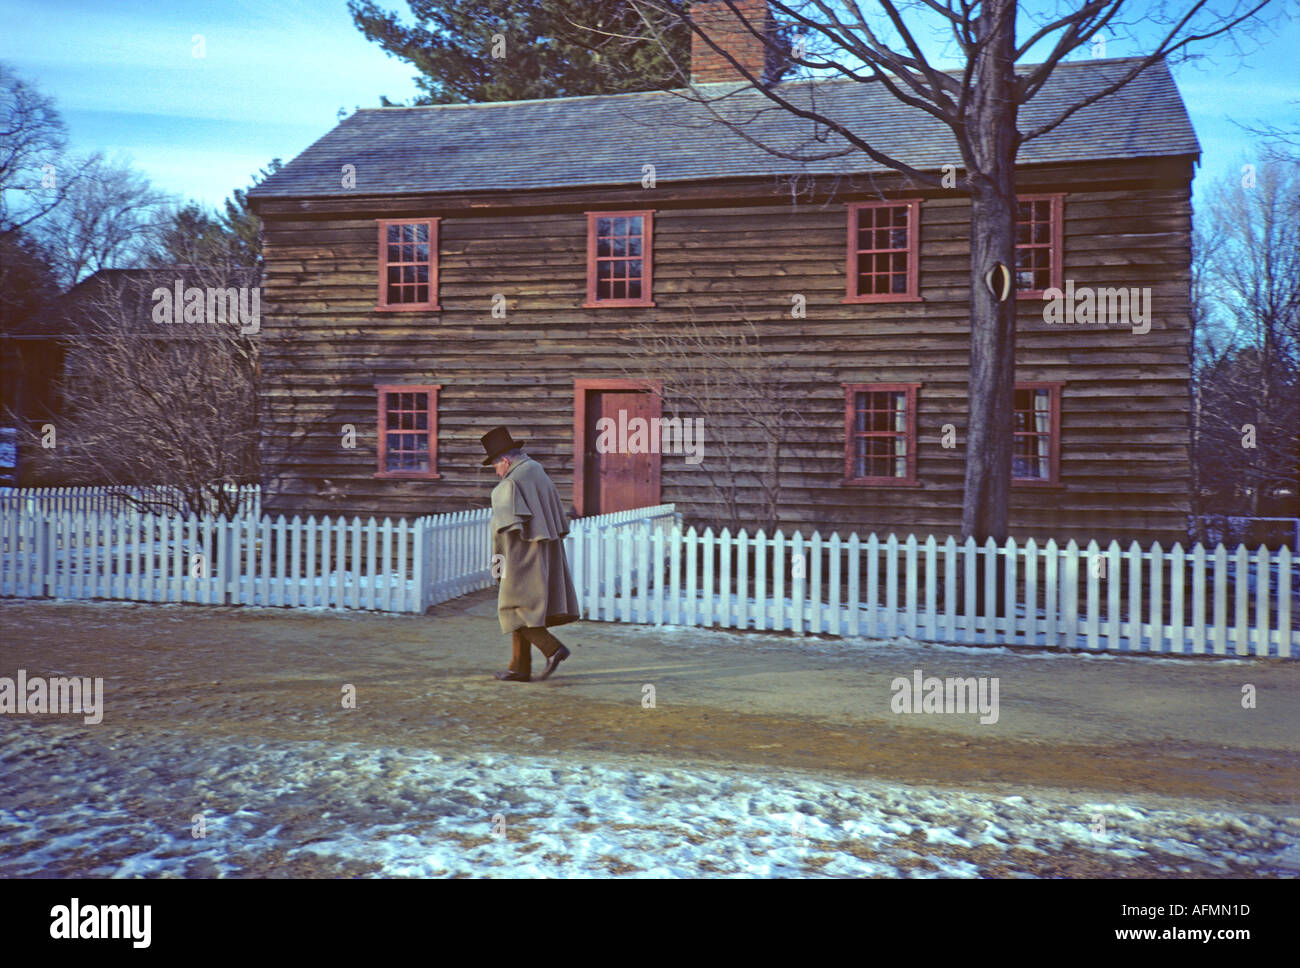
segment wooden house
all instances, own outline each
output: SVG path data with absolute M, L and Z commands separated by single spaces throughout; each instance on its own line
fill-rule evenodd
M 959 190 L 922 187 L 856 153 L 805 164 L 766 153 L 713 116 L 724 111 L 764 144 L 808 145 L 813 128 L 727 77 L 724 63 L 700 56 L 695 76 L 703 92 L 731 95 L 709 106 L 671 92 L 357 111 L 249 194 L 264 226 L 262 349 L 265 505 L 271 512 L 412 516 L 484 505 L 495 476 L 481 464 L 480 434 L 504 423 L 544 465 L 578 515 L 674 501 L 689 519 L 723 525 L 728 498 L 749 527 L 767 523 L 754 473 L 768 453 L 745 393 L 718 394 L 706 413 L 679 392 L 683 356 L 653 350 L 688 347 L 690 334 L 750 333 L 745 350 L 766 366 L 772 396 L 796 418 L 781 451 L 777 518 L 783 529 L 959 534 L 968 364 L 969 199 Z M 1200 148 L 1167 66 L 1158 63 L 1019 153 L 1018 336 L 1012 534 L 1045 538 L 1184 540 L 1189 497 L 1190 187 Z M 948 129 L 873 85 L 831 81 L 789 85 L 791 99 L 808 98 L 922 171 L 947 172 L 961 163 Z M 1129 60 L 1063 62 L 1022 116 L 1022 127 L 1128 71 Z M 702 420 L 703 454 L 643 452 L 630 429 L 614 446 L 601 432 L 643 418 Z M 1132 325 L 1049 319 L 1043 294 L 1056 287 L 1084 307 L 1089 291 L 1115 308 L 1119 293 L 1133 296 Z

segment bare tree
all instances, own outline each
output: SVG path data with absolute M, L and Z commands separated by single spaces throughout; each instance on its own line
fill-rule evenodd
M 684 24 L 755 90 L 780 109 L 810 122 L 803 148 L 764 142 L 730 106 L 737 103 L 729 90 L 722 95 L 691 85 L 691 95 L 738 135 L 779 157 L 806 163 L 859 152 L 923 185 L 943 187 L 941 173 L 921 170 L 876 145 L 870 132 L 835 114 L 817 94 L 816 79 L 840 78 L 878 87 L 950 129 L 962 164 L 960 186 L 971 198 L 969 418 L 962 530 L 969 537 L 1002 539 L 1007 536 L 1011 467 L 1011 425 L 1016 333 L 1014 299 L 1001 299 L 986 280 L 999 267 L 1015 267 L 1015 163 L 1020 147 L 1051 132 L 1087 106 L 1115 93 L 1155 62 L 1256 18 L 1270 0 L 1187 0 L 1183 3 L 1152 1 L 1135 10 L 1129 0 L 1089 0 L 1048 3 L 1020 29 L 1018 0 L 878 0 L 869 16 L 857 0 L 773 0 L 768 6 L 780 23 L 801 33 L 789 51 L 765 17 L 746 16 L 738 0 L 635 0 L 651 30 L 666 16 Z M 1056 105 L 1028 130 L 1019 128 L 1020 110 L 1041 92 L 1055 69 L 1069 54 L 1109 33 L 1129 32 L 1139 22 L 1157 38 L 1148 45 L 1132 42 L 1149 53 L 1093 92 Z M 788 57 L 808 82 L 774 83 L 766 72 L 757 72 L 705 30 L 723 7 L 776 58 Z M 940 70 L 931 37 L 944 34 L 958 70 Z M 679 64 L 679 75 L 689 84 L 689 67 Z M 1031 66 L 1018 65 L 1032 54 L 1039 60 Z
M 1197 516 L 1237 513 L 1261 514 L 1261 500 L 1275 493 L 1300 489 L 1297 449 L 1300 445 L 1300 161 L 1267 160 L 1255 170 L 1250 167 L 1219 180 L 1210 192 L 1203 237 L 1195 248 L 1194 273 L 1198 294 L 1195 445 Z
M 741 310 L 735 311 L 736 324 L 702 326 L 693 316 L 669 332 L 641 325 L 622 337 L 635 347 L 621 366 L 626 375 L 640 380 L 662 380 L 664 403 L 670 419 L 701 419 L 707 435 L 707 452 L 699 465 L 734 534 L 744 525 L 764 527 L 769 533 L 779 527 L 784 461 L 801 431 L 807 426 L 798 389 L 791 384 L 779 358 L 767 350 L 753 321 Z
M 175 270 L 103 272 L 74 293 L 70 309 L 82 327 L 68 351 L 63 391 L 70 411 L 54 429 L 53 439 L 42 448 L 43 427 L 30 430 L 30 448 L 42 471 L 68 481 L 124 486 L 167 485 L 168 492 L 134 500 L 137 505 L 150 509 L 233 515 L 238 503 L 229 486 L 257 481 L 257 366 L 255 338 L 241 313 L 229 310 L 230 293 L 251 311 L 252 271 L 190 267 L 181 279 Z M 186 322 L 182 305 L 167 314 L 158 313 L 161 290 L 173 297 L 178 283 L 182 292 L 197 290 L 203 295 L 203 317 Z M 209 293 L 223 293 L 215 313 Z
M 66 127 L 51 98 L 42 94 L 5 64 L 0 62 L 0 237 L 10 237 L 41 219 L 58 206 L 78 183 L 85 170 L 98 156 L 74 162 L 66 156 L 67 140 Z
M 143 264 L 157 248 L 159 238 L 169 216 L 169 198 L 151 186 L 146 178 L 128 165 L 95 158 L 89 163 L 76 182 L 66 192 L 61 204 L 47 212 L 43 218 L 32 226 L 63 285 L 70 286 L 102 268 Z

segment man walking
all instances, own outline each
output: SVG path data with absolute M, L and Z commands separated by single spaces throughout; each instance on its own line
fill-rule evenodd
M 546 680 L 571 652 L 546 629 L 578 620 L 579 608 L 562 541 L 569 530 L 568 520 L 556 488 L 539 463 L 527 456 L 505 427 L 500 425 L 480 438 L 487 455 L 482 464 L 492 465 L 501 481 L 493 490 L 491 528 L 494 565 L 503 565 L 498 597 L 498 614 L 503 632 L 512 635 L 512 659 L 508 671 L 494 673 L 498 680 L 528 682 L 531 677 L 531 645 L 536 645 L 548 661 L 537 681 Z

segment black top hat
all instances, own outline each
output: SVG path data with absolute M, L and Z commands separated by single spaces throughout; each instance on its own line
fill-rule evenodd
M 482 436 L 481 440 L 487 456 L 482 462 L 482 466 L 488 466 L 495 462 L 501 455 L 508 451 L 521 446 L 520 442 L 513 440 L 506 426 L 497 426 Z

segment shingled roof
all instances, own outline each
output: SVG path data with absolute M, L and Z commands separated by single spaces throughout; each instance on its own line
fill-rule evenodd
M 837 158 L 802 163 L 774 156 L 718 122 L 710 110 L 745 122 L 744 130 L 759 142 L 792 151 L 823 152 L 845 144 L 837 135 L 818 143 L 811 122 L 794 116 L 751 89 L 740 89 L 708 107 L 677 92 L 654 92 L 491 103 L 359 110 L 250 192 L 253 197 L 276 198 L 536 189 L 640 183 L 643 164 L 654 164 L 657 183 L 767 175 L 863 173 L 888 170 L 859 151 Z M 1079 111 L 1053 131 L 1022 146 L 1019 165 L 1195 154 L 1201 150 L 1168 67 L 1158 61 L 1119 91 Z M 897 100 L 878 84 L 836 80 L 782 85 L 792 102 L 814 103 L 880 150 L 924 171 L 962 162 L 950 131 L 936 119 Z M 1019 116 L 1022 132 L 1056 115 L 1062 108 L 1104 88 L 1130 70 L 1136 58 L 1062 63 Z M 355 165 L 356 188 L 341 188 L 343 165 Z M 727 85 L 709 85 L 710 96 L 729 92 Z

